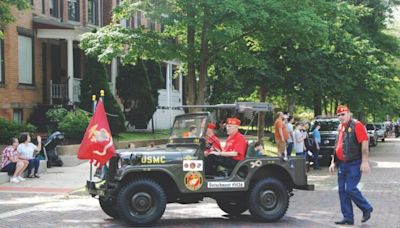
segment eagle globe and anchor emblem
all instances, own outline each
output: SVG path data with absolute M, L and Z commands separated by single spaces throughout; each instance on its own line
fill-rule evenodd
M 195 191 L 201 188 L 202 185 L 204 180 L 202 174 L 196 171 L 192 171 L 187 173 L 184 178 L 184 183 L 186 187 L 190 190 Z
M 94 150 L 93 153 L 98 155 L 100 156 L 104 156 L 106 153 L 107 149 L 111 147 L 113 145 L 113 141 L 111 135 L 105 128 L 101 128 L 100 130 L 97 129 L 98 125 L 99 124 L 95 124 L 94 126 L 90 128 L 88 137 L 91 142 L 96 143 L 100 143 L 109 141 L 109 142 L 104 148 L 102 152 L 98 151 L 99 150 Z

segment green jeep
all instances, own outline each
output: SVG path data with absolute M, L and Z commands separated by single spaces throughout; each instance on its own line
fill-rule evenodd
M 160 219 L 164 212 L 167 203 L 197 203 L 207 197 L 215 199 L 222 210 L 230 215 L 239 215 L 248 210 L 256 220 L 264 222 L 273 222 L 279 220 L 286 212 L 293 189 L 314 190 L 314 185 L 308 185 L 304 159 L 299 157 L 293 157 L 287 162 L 278 157 L 256 156 L 254 152 L 254 142 L 249 141 L 245 159 L 237 164 L 235 168 L 221 173 L 227 175 L 215 176 L 206 176 L 204 172 L 204 152 L 206 148 L 205 133 L 210 113 L 202 112 L 176 116 L 168 144 L 164 147 L 125 149 L 118 150 L 116 155 L 98 172 L 103 180 L 98 182 L 87 181 L 87 190 L 93 197 L 98 196 L 101 208 L 108 215 L 114 218 L 120 218 L 130 225 L 141 226 L 151 225 Z M 189 129 L 193 130 L 193 126 L 197 127 L 194 135 L 189 133 Z

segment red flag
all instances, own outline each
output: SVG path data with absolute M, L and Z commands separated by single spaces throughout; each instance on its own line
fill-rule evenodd
M 105 164 L 115 153 L 115 147 L 113 143 L 112 137 L 103 103 L 101 98 L 98 103 L 94 114 L 87 128 L 83 139 L 80 145 L 77 155 L 79 159 L 88 159 L 96 161 L 96 163 L 100 163 L 100 166 Z

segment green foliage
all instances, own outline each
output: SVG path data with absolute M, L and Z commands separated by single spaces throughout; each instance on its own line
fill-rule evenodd
M 71 143 L 79 143 L 82 139 L 84 135 L 86 129 L 89 123 L 90 119 L 86 112 L 83 111 L 78 109 L 78 110 L 72 112 L 68 112 L 66 116 L 59 123 L 59 130 L 64 133 L 67 140 Z
M 50 109 L 46 112 L 46 116 L 50 123 L 49 130 L 51 132 L 53 132 L 57 130 L 58 129 L 58 125 L 65 117 L 68 113 L 68 110 L 64 108 L 61 106 L 55 106 L 54 108 Z
M 112 134 L 116 135 L 125 130 L 125 126 L 124 124 L 125 120 L 121 109 L 111 92 L 108 82 L 108 77 L 107 77 L 104 65 L 100 64 L 95 58 L 87 57 L 87 63 L 86 74 L 85 74 L 81 83 L 81 93 L 80 100 L 81 102 L 79 106 L 86 111 L 91 112 L 93 105 L 92 99 L 92 95 L 99 95 L 101 89 L 105 91 L 104 104 L 106 112 L 111 115 L 107 116 Z
M 0 117 L 0 144 L 8 144 L 11 138 L 15 137 L 19 137 L 21 133 L 25 132 L 34 133 L 36 132 L 36 127 L 30 124 L 21 123 L 23 124 L 21 124 L 14 121 L 8 121 Z
M 20 10 L 28 9 L 30 5 L 29 1 L 27 0 L 6 0 L 0 2 L 0 28 L 2 28 L 6 25 L 10 23 L 15 21 L 15 19 L 12 14 L 11 11 L 12 6 L 16 6 L 17 9 Z M 0 39 L 4 38 L 3 37 L 3 34 L 1 30 L 0 31 Z
M 153 61 L 148 61 L 144 62 L 140 60 L 133 66 L 131 65 L 121 66 L 117 80 L 117 86 L 118 94 L 123 104 L 126 118 L 131 125 L 135 126 L 135 128 L 140 129 L 147 128 L 147 124 L 152 117 L 158 104 L 158 89 L 162 87 L 163 80 L 159 64 Z

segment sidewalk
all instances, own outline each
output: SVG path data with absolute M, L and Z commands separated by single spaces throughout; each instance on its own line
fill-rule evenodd
M 19 192 L 46 193 L 65 194 L 83 190 L 83 188 L 86 184 L 86 180 L 89 180 L 90 166 L 88 162 L 85 162 L 77 166 L 71 167 L 54 167 L 50 168 L 45 172 L 40 174 L 40 178 L 26 178 L 26 181 L 18 183 L 12 183 L 8 182 L 0 185 L 0 192 Z M 96 168 L 97 167 L 93 167 L 93 174 Z

